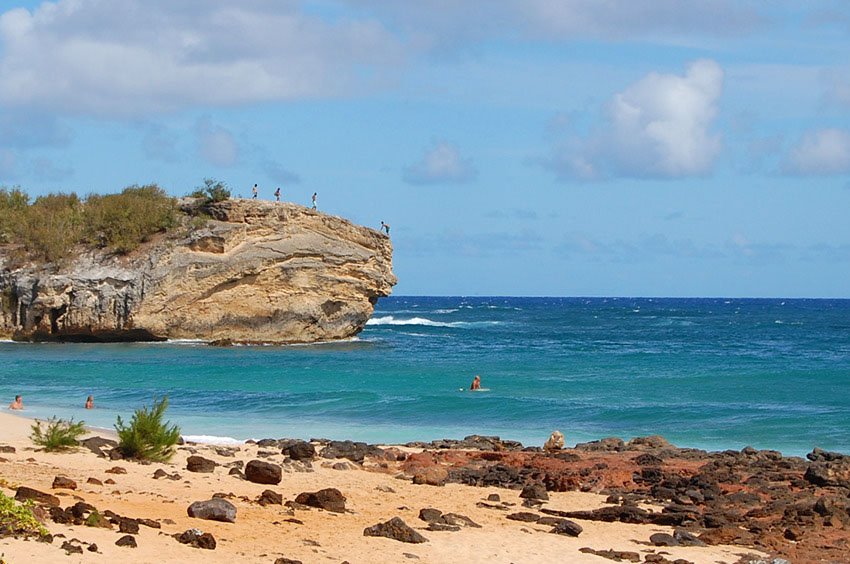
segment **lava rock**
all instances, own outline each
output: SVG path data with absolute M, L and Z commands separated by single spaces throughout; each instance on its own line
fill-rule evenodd
M 550 532 L 551 533 L 569 536 L 578 537 L 584 529 L 582 527 L 573 521 L 565 519 L 555 526 Z
M 137 543 L 134 537 L 128 534 L 118 539 L 115 543 L 116 546 L 132 548 L 137 548 Z
M 53 481 L 52 486 L 53 489 L 64 489 L 77 490 L 77 483 L 73 480 L 69 478 L 62 476 L 56 476 Z
M 666 546 L 670 547 L 674 546 L 678 546 L 679 543 L 677 541 L 673 536 L 665 533 L 655 533 L 650 536 L 649 541 L 655 546 Z
M 537 514 L 529 512 L 516 512 L 518 513 L 513 513 L 506 516 L 507 519 L 512 520 L 523 522 L 537 522 L 540 520 L 541 516 Z
M 200 473 L 212 473 L 217 465 L 215 461 L 196 455 L 187 457 L 187 470 L 191 472 Z
M 254 483 L 275 485 L 280 483 L 282 479 L 282 470 L 280 466 L 268 462 L 257 460 L 252 460 L 246 465 L 244 475 L 247 480 Z
M 294 460 L 312 460 L 316 455 L 316 448 L 311 444 L 304 441 L 300 441 L 290 445 L 282 450 L 282 454 L 288 456 Z
M 524 487 L 519 497 L 524 499 L 549 500 L 549 496 L 544 485 L 542 484 L 530 484 Z
M 237 510 L 235 506 L 227 500 L 219 498 L 215 498 L 207 501 L 200 501 L 192 503 L 187 510 L 189 517 L 226 522 L 235 522 Z
M 214 550 L 217 544 L 213 535 L 209 533 L 205 533 L 196 528 L 186 530 L 186 531 L 181 534 L 176 534 L 174 535 L 178 542 L 198 548 L 210 550 Z
M 60 506 L 60 501 L 56 496 L 25 486 L 21 486 L 17 488 L 15 498 L 18 501 L 32 500 L 34 503 L 49 506 Z
M 262 506 L 271 505 L 281 505 L 283 502 L 283 497 L 281 494 L 268 489 L 263 491 L 256 502 Z
M 300 504 L 323 509 L 329 511 L 341 513 L 345 512 L 345 503 L 346 499 L 340 491 L 334 488 L 327 488 L 316 492 L 303 492 L 296 497 L 295 502 Z
M 380 523 L 364 529 L 364 536 L 381 537 L 385 537 L 402 542 L 411 543 L 423 543 L 429 540 L 410 527 L 399 517 L 395 517 L 383 523 Z

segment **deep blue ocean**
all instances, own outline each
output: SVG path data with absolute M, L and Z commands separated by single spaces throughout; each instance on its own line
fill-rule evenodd
M 458 438 L 474 433 L 495 435 L 540 446 L 554 429 L 562 430 L 569 444 L 611 436 L 630 437 L 660 433 L 676 445 L 717 450 L 751 445 L 801 455 L 817 447 L 850 453 L 850 300 L 393 297 L 382 299 L 365 330 L 353 341 L 304 346 L 215 348 L 196 343 L 128 344 L 44 344 L 0 343 L 0 393 L 6 402 L 23 393 L 27 416 L 74 418 L 95 426 L 112 427 L 117 414 L 129 419 L 134 409 L 166 393 L 171 401 L 168 415 L 187 435 L 244 438 L 319 437 L 385 442 Z M 481 375 L 484 392 L 465 391 L 475 374 Z M 87 394 L 95 395 L 96 410 L 82 409 Z

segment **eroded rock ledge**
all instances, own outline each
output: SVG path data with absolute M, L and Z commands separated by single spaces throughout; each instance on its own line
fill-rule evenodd
M 201 227 L 192 227 L 192 219 L 186 215 L 182 226 L 163 235 L 128 256 L 114 256 L 101 251 L 80 249 L 73 259 L 61 265 L 37 264 L 13 265 L 10 250 L 0 247 L 0 337 L 18 340 L 101 341 L 135 341 L 176 339 L 225 340 L 237 343 L 302 343 L 349 338 L 360 332 L 371 315 L 378 297 L 388 296 L 397 279 L 392 272 L 392 248 L 389 238 L 377 231 L 297 205 L 240 199 L 211 204 L 204 211 L 213 218 Z M 194 205 L 191 200 L 182 200 L 181 205 L 185 210 Z

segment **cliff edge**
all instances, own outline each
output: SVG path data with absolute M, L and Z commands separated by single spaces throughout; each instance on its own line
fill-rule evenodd
M 125 257 L 85 248 L 61 264 L 14 263 L 11 252 L 0 247 L 0 338 L 41 341 L 151 341 L 171 339 L 228 340 L 238 343 L 305 343 L 348 338 L 362 331 L 379 297 L 388 296 L 397 280 L 392 271 L 392 246 L 388 237 L 377 231 L 294 204 L 238 199 L 206 205 L 203 211 L 213 218 L 196 227 L 189 215 L 184 216 L 179 227 L 166 232 Z M 184 211 L 199 205 L 193 200 L 182 200 Z

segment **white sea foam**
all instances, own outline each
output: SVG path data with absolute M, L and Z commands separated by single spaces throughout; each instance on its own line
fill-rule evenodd
M 239 445 L 244 444 L 244 441 L 230 437 L 224 436 L 202 435 L 183 435 L 183 439 L 187 442 L 191 442 L 203 444 L 228 445 Z
M 458 311 L 460 310 L 456 308 L 452 308 L 450 309 L 440 309 L 434 310 L 434 312 L 432 313 L 439 314 L 448 314 L 453 313 Z
M 368 320 L 366 324 L 375 326 L 384 325 L 399 325 L 397 326 L 408 325 L 429 326 L 436 327 L 455 327 L 464 325 L 464 322 L 438 322 L 426 318 L 416 317 L 405 319 L 397 319 L 392 316 L 386 316 L 382 317 L 374 318 Z
M 498 321 L 481 321 L 467 322 L 463 321 L 447 322 L 434 321 L 423 317 L 416 317 L 404 319 L 397 319 L 392 316 L 385 316 L 369 319 L 366 324 L 373 326 L 389 325 L 396 326 L 422 326 L 452 328 L 465 327 L 471 327 L 489 325 L 498 325 L 502 323 Z

